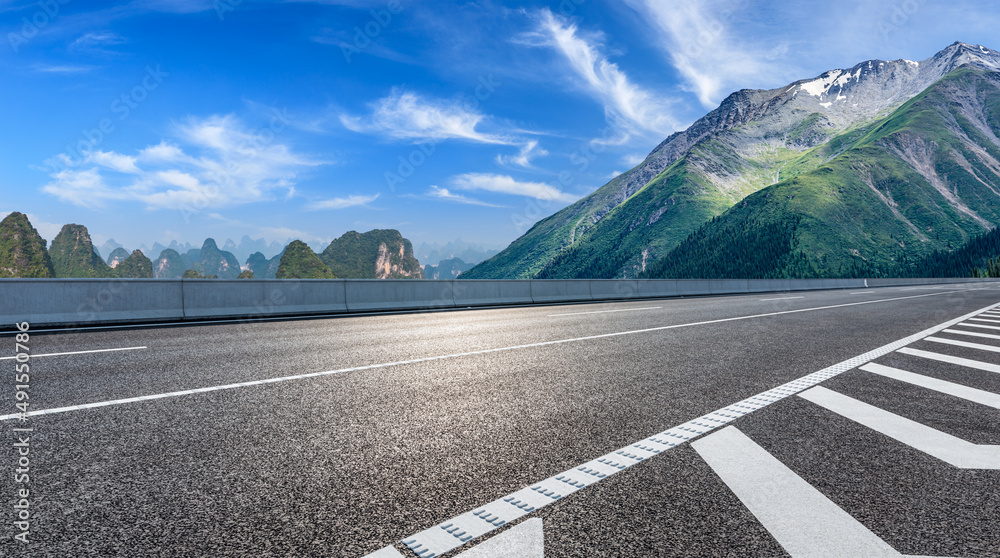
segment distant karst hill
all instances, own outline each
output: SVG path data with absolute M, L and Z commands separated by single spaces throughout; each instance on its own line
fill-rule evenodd
M 327 265 L 323 263 L 308 245 L 301 241 L 295 240 L 285 247 L 276 275 L 276 279 L 332 279 L 336 278 Z
M 49 249 L 49 253 L 56 278 L 101 278 L 112 277 L 112 270 L 95 251 L 89 232 L 85 226 L 77 224 L 66 224 L 53 240 Z
M 14 212 L 6 216 L 0 223 L 0 278 L 51 278 L 55 276 L 51 261 L 46 249 L 46 243 L 30 223 L 26 214 Z
M 319 256 L 335 275 L 340 278 L 392 279 L 422 278 L 422 270 L 419 262 L 414 256 L 411 242 L 403 237 L 399 231 L 392 229 L 377 229 L 362 234 L 351 230 L 332 242 Z

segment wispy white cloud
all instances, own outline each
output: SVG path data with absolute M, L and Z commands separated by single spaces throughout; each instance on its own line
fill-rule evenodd
M 352 195 L 348 196 L 316 201 L 309 204 L 307 208 L 313 210 L 336 209 L 343 209 L 351 207 L 362 206 L 367 205 L 379 198 L 379 194 L 378 193 L 369 196 L 357 195 Z
M 425 195 L 429 197 L 464 204 L 498 208 L 503 206 L 486 202 L 451 192 L 447 189 L 432 185 Z
M 664 2 L 660 0 L 626 0 L 628 4 L 653 24 L 662 40 L 661 44 L 675 67 L 685 78 L 687 89 L 694 93 L 705 107 L 712 108 L 720 102 L 723 96 L 733 91 L 759 83 L 762 76 L 785 76 L 794 71 L 787 62 L 778 60 L 786 51 L 788 45 L 767 36 L 766 42 L 752 40 L 737 35 L 730 24 L 738 10 L 747 3 L 734 0 L 687 0 L 683 2 Z
M 602 35 L 586 35 L 580 32 L 576 25 L 561 17 L 553 15 L 549 9 L 540 11 L 537 18 L 538 30 L 534 35 L 541 43 L 557 50 L 568 62 L 570 70 L 580 79 L 588 93 L 603 104 L 606 115 L 613 123 L 629 132 L 647 132 L 656 135 L 664 135 L 677 129 L 678 121 L 673 115 L 672 102 L 649 91 L 632 82 L 622 70 L 602 53 Z
M 121 44 L 126 42 L 125 38 L 113 32 L 88 32 L 73 41 L 70 45 L 70 49 L 90 49 Z
M 557 188 L 545 183 L 516 181 L 512 176 L 484 173 L 467 173 L 452 178 L 451 183 L 456 189 L 472 191 L 478 190 L 529 197 L 541 200 L 546 200 L 570 202 L 575 201 L 578 197 L 561 191 Z
M 47 160 L 52 180 L 41 189 L 64 201 L 81 206 L 102 206 L 106 201 L 121 200 L 139 201 L 154 209 L 168 208 L 194 210 L 230 206 L 274 199 L 276 191 L 290 191 L 298 174 L 323 163 L 296 154 L 286 145 L 274 141 L 274 134 L 248 128 L 232 115 L 216 116 L 199 119 L 192 117 L 174 126 L 174 138 L 139 150 L 133 155 L 98 150 L 86 152 L 78 162 L 63 154 Z
M 550 153 L 544 149 L 538 147 L 539 143 L 537 140 L 530 140 L 521 148 L 518 154 L 509 156 L 500 154 L 497 155 L 496 160 L 498 164 L 505 166 L 515 165 L 524 168 L 532 168 L 531 160 L 546 156 Z
M 456 139 L 488 144 L 511 144 L 513 140 L 504 136 L 483 132 L 478 129 L 488 118 L 483 114 L 454 102 L 427 98 L 416 93 L 394 88 L 389 95 L 370 104 L 371 113 L 364 117 L 342 114 L 339 119 L 345 127 L 355 132 L 385 136 L 393 139 L 419 141 Z
M 68 74 L 77 74 L 91 72 L 95 66 L 66 64 L 60 65 L 36 64 L 30 68 L 39 73 Z
M 625 155 L 622 159 L 622 163 L 630 167 L 630 168 L 635 166 L 639 164 L 645 160 L 646 155 L 642 153 L 634 153 L 636 154 Z

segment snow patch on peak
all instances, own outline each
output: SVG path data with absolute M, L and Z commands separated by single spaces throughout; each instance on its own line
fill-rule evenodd
M 802 90 L 815 97 L 822 97 L 823 94 L 827 93 L 831 86 L 835 84 L 844 73 L 840 70 L 835 70 L 822 75 L 817 79 L 804 83 L 800 86 Z
M 920 63 L 915 61 L 907 60 L 903 60 L 907 65 L 915 67 L 919 67 Z

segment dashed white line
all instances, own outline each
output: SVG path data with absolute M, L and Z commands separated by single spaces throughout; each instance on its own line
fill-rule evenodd
M 795 296 L 791 297 L 772 298 L 764 299 L 760 299 L 760 301 L 779 301 L 784 300 L 801 299 L 806 298 L 803 296 Z
M 943 354 L 905 347 L 896 351 L 901 353 L 928 359 L 967 367 L 995 373 L 1000 373 L 1000 366 L 989 363 Z
M 626 312 L 648 310 L 656 309 L 660 309 L 663 307 L 647 307 L 643 308 L 635 308 L 621 309 L 598 311 L 593 311 L 569 313 L 555 314 L 549 315 L 546 317 L 570 316 L 590 314 L 595 314 L 619 312 Z
M 966 331 L 953 329 L 946 329 L 941 333 L 947 333 L 973 337 L 1000 340 L 1000 335 L 989 334 L 970 331 Z
M 985 319 L 979 318 L 970 318 L 970 321 L 974 321 L 981 322 L 989 323 L 1000 324 L 1000 320 Z
M 989 392 L 911 372 L 875 363 L 869 363 L 859 368 L 865 371 L 904 382 L 987 406 L 1000 409 L 1000 394 Z
M 869 558 L 901 556 L 893 548 L 735 427 L 730 426 L 693 443 L 692 447 L 789 554 L 794 557 L 861 556 Z
M 168 398 L 194 394 L 218 391 L 333 375 L 349 372 L 368 370 L 487 354 L 591 340 L 654 332 L 682 328 L 806 312 L 903 300 L 907 300 L 949 294 L 960 291 L 936 293 L 818 307 L 782 311 L 681 324 L 602 334 L 475 351 L 354 367 L 348 368 L 272 378 L 129 398 L 32 411 L 23 415 L 27 417 L 48 414 L 52 414 L 132 403 L 142 401 Z M 0 422 L 23 416 L 18 414 L 0 415 Z M 968 317 L 948 322 L 949 326 Z
M 1000 445 L 978 445 L 831 390 L 818 386 L 801 393 L 798 396 L 835 413 L 894 439 L 917 450 L 957 467 L 967 469 L 1000 469 Z
M 933 342 L 968 348 L 970 348 L 992 352 L 1000 353 L 1000 347 L 989 345 L 968 342 L 944 338 L 932 337 L 927 337 L 925 341 Z
M 42 354 L 34 354 L 30 355 L 32 359 L 44 357 L 60 356 L 86 354 L 125 351 L 147 349 L 147 346 L 138 346 L 136 347 L 114 348 L 78 351 Z M 12 356 L 0 357 L 0 360 L 10 360 L 17 357 Z

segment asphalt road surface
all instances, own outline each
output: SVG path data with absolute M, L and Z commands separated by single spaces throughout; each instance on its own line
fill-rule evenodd
M 5 435 L 1 556 L 367 556 L 455 556 L 530 519 L 543 520 L 545 556 L 1000 556 L 1000 288 L 992 283 L 545 306 L 243 323 L 32 332 L 26 348 L 4 333 L 0 412 Z M 15 380 L 16 351 L 31 353 L 29 383 Z M 17 417 L 17 391 L 29 394 L 29 416 Z M 31 482 L 17 482 L 17 468 L 26 468 Z

